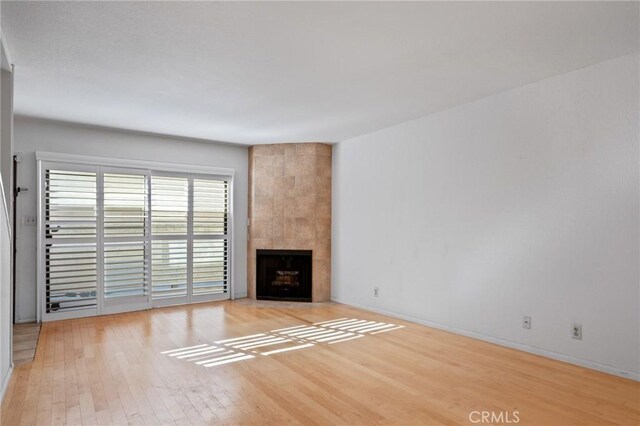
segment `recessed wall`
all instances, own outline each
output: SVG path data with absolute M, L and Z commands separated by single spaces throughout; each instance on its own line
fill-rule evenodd
M 260 145 L 249 148 L 249 240 L 247 258 L 248 297 L 256 298 L 255 287 L 256 249 L 288 249 L 311 250 L 313 259 L 312 294 L 313 302 L 330 300 L 331 278 L 331 183 L 332 145 L 316 143 L 286 144 Z

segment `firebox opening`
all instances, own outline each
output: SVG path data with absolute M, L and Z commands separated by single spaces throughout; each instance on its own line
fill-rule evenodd
M 308 250 L 257 250 L 256 257 L 256 297 L 260 300 L 280 300 L 308 302 L 312 302 L 312 251 Z

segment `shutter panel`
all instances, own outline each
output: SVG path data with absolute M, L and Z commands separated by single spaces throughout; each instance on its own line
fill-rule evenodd
M 148 177 L 140 172 L 119 171 L 113 172 L 107 171 L 103 173 L 104 249 L 104 260 L 103 269 L 105 310 L 122 309 L 121 303 L 148 300 L 149 286 L 149 244 Z
M 127 297 L 145 297 L 148 293 L 148 263 L 146 259 L 147 244 L 144 242 L 135 242 L 131 243 L 106 243 L 104 250 L 104 294 L 106 300 Z
M 53 170 L 46 170 L 45 177 L 45 238 L 96 238 L 97 205 L 96 176 L 96 172 L 84 172 Z
M 228 182 L 223 180 L 215 180 L 193 179 L 193 235 L 227 235 L 228 213 Z
M 193 295 L 210 294 L 219 294 L 227 292 L 227 267 L 228 263 L 227 252 L 227 240 L 195 240 L 193 251 Z
M 96 244 L 79 244 L 51 243 L 46 245 L 45 256 L 46 281 L 45 308 L 48 313 L 90 308 L 95 308 L 97 303 L 97 283 Z
M 188 230 L 188 213 L 189 209 L 188 196 L 188 179 L 185 177 L 176 177 L 152 176 L 151 180 L 152 184 L 152 234 L 156 236 L 161 235 L 186 235 Z
M 104 173 L 104 234 L 106 238 L 115 237 L 145 237 L 148 233 L 147 227 L 148 219 L 148 201 L 147 180 L 146 176 L 137 174 Z
M 193 182 L 193 233 L 194 237 L 193 246 L 193 296 L 227 293 L 228 277 L 228 206 L 228 181 L 224 180 L 205 179 L 195 178 Z
M 158 299 L 176 297 L 185 297 L 187 294 L 187 263 L 188 259 L 187 240 L 163 240 L 152 242 L 152 272 L 153 276 L 152 285 L 152 299 Z
M 95 172 L 52 169 L 47 169 L 44 173 L 44 237 L 45 313 L 62 312 L 97 307 L 97 178 Z
M 189 181 L 188 177 L 170 176 L 152 176 L 152 233 L 154 241 L 152 243 L 152 299 L 156 300 L 169 298 L 186 297 L 187 293 L 189 253 L 187 236 L 188 232 L 189 204 Z

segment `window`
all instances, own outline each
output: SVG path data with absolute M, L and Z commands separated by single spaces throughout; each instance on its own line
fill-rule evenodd
M 229 268 L 230 177 L 118 168 L 102 166 L 41 162 L 42 205 L 39 281 L 41 285 L 43 319 L 58 319 L 136 310 L 171 304 L 189 303 L 230 298 Z

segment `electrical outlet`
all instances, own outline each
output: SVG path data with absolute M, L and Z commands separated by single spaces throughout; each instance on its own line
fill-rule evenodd
M 526 329 L 530 329 L 531 327 L 531 316 L 523 316 L 522 321 L 522 327 Z
M 34 216 L 23 216 L 23 222 L 25 226 L 35 226 L 36 224 L 36 217 Z
M 574 324 L 572 327 L 572 338 L 579 340 L 582 340 L 582 325 L 580 324 Z
M 374 297 L 378 297 L 379 295 L 379 289 L 378 287 L 374 287 Z

